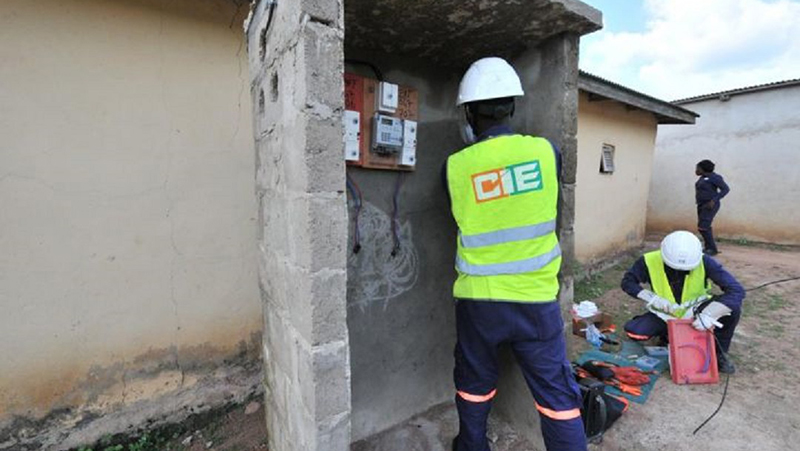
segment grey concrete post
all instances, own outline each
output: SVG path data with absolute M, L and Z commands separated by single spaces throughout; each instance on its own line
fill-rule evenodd
M 519 102 L 516 128 L 548 139 L 559 148 L 562 156 L 561 187 L 559 202 L 558 232 L 563 254 L 563 262 L 560 277 L 561 290 L 559 298 L 565 310 L 570 306 L 573 296 L 574 234 L 574 207 L 577 164 L 578 61 L 579 37 L 572 34 L 562 34 L 545 41 L 537 50 L 528 52 L 514 62 L 521 75 L 526 96 Z
M 559 297 L 565 316 L 573 297 L 573 278 L 572 269 L 574 258 L 574 197 L 577 165 L 578 61 L 578 37 L 571 34 L 562 34 L 551 38 L 535 49 L 531 49 L 512 63 L 521 77 L 526 95 L 518 102 L 514 128 L 523 132 L 547 138 L 560 149 L 562 156 L 561 185 L 559 204 L 558 230 L 563 256 L 562 269 L 559 278 L 561 287 Z M 525 382 L 509 355 L 504 355 L 502 360 L 501 379 L 495 404 L 497 412 L 512 424 L 514 428 L 535 444 L 541 443 L 539 417 Z
M 262 0 L 258 2 L 247 28 L 256 151 L 256 190 L 259 203 L 259 274 L 264 320 L 263 346 L 266 411 L 270 450 L 347 450 L 350 444 L 350 373 L 348 337 L 346 319 L 346 266 L 347 218 L 341 117 L 343 112 L 343 8 L 341 0 L 300 0 L 275 2 Z

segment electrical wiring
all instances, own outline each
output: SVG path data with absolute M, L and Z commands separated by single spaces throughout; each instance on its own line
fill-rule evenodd
M 359 187 L 349 174 L 346 174 L 346 184 L 349 192 L 354 203 L 355 213 L 354 217 L 353 248 L 353 253 L 357 254 L 361 250 L 360 236 L 359 218 L 363 202 L 363 198 Z
M 791 277 L 789 278 L 771 281 L 754 287 L 744 289 L 746 290 L 744 291 L 752 291 L 766 287 L 775 284 L 792 281 L 799 280 L 800 280 L 800 276 L 794 276 L 796 277 Z
M 405 179 L 403 172 L 400 172 L 395 183 L 395 188 L 393 196 L 393 209 L 391 223 L 391 227 L 394 244 L 391 254 L 392 257 L 396 256 L 400 249 L 399 222 L 399 194 Z
M 716 416 L 721 409 L 725 401 L 728 389 L 729 382 L 730 378 L 730 373 L 727 373 L 724 388 L 723 395 L 719 404 L 714 412 L 693 431 L 693 435 L 694 435 Z M 728 359 L 727 353 L 722 349 L 716 336 L 711 330 L 710 333 L 713 337 L 717 348 L 726 360 Z M 702 317 L 698 313 L 695 309 L 695 318 L 699 319 L 702 325 L 706 328 L 706 325 Z

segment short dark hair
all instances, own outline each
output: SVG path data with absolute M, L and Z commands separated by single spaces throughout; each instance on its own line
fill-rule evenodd
M 697 163 L 697 168 L 698 167 L 705 172 L 714 172 L 715 166 L 715 164 L 710 160 L 705 159 Z
M 513 114 L 515 104 L 514 97 L 506 97 L 504 98 L 490 99 L 479 101 L 471 102 L 467 104 L 471 115 L 475 117 L 482 117 L 496 121 L 501 120 Z

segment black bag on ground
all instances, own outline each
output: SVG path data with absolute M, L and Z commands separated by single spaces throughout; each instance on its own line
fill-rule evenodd
M 628 407 L 628 401 L 623 398 L 619 398 L 605 393 L 605 389 L 606 385 L 602 382 L 593 378 L 586 377 L 582 378 L 575 375 L 583 397 L 583 404 L 581 410 L 581 415 L 584 423 L 586 438 L 591 442 L 599 442 L 605 432 L 622 414 Z

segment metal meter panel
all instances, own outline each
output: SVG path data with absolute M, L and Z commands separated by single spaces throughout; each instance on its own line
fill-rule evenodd
M 360 121 L 360 133 L 358 137 L 359 152 L 358 161 L 348 158 L 347 164 L 366 168 L 390 170 L 413 171 L 416 160 L 416 138 L 418 122 L 418 91 L 411 87 L 384 83 L 351 73 L 345 73 L 345 109 L 359 113 Z M 394 112 L 385 111 L 393 108 Z M 382 101 L 381 96 L 387 97 Z

